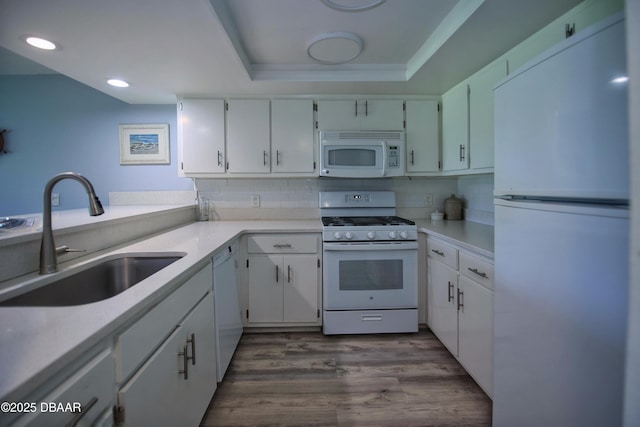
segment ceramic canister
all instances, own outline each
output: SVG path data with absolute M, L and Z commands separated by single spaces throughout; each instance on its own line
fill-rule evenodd
M 444 203 L 445 217 L 448 220 L 462 220 L 462 200 L 455 197 L 455 194 L 452 194 L 449 198 L 445 199 Z

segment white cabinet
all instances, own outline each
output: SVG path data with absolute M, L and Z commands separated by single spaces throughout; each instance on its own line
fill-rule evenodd
M 268 99 L 229 99 L 227 103 L 227 115 L 226 119 L 227 131 L 227 167 L 230 174 L 237 174 L 269 173 L 271 164 L 270 139 L 270 112 Z
M 505 60 L 498 60 L 476 73 L 468 79 L 469 91 L 469 155 L 470 169 L 491 169 L 487 171 L 492 172 L 494 165 L 494 104 L 493 87 L 501 80 L 507 76 L 507 66 Z
M 280 235 L 256 235 L 248 237 L 247 244 L 248 259 L 246 264 L 248 271 L 248 280 L 246 308 L 246 320 L 248 325 L 263 326 L 282 324 L 307 324 L 317 325 L 321 323 L 320 314 L 321 288 L 321 270 L 319 252 L 319 236 L 315 234 L 284 234 Z
M 65 369 L 65 380 L 44 396 L 34 395 L 20 402 L 35 405 L 34 412 L 27 413 L 12 423 L 10 419 L 11 414 L 3 414 L 4 420 L 0 421 L 1 425 L 24 426 L 43 426 L 64 425 L 85 426 L 96 425 L 103 416 L 105 411 L 110 410 L 114 402 L 115 372 L 113 355 L 109 349 L 105 349 L 86 363 L 72 365 Z M 48 389 L 51 384 L 44 384 L 40 389 Z
M 428 261 L 428 282 L 427 286 L 428 304 L 428 324 L 431 330 L 457 359 L 488 395 L 492 397 L 493 368 L 493 262 L 435 238 L 429 237 L 427 241 Z
M 198 426 L 216 388 L 216 370 L 213 296 L 211 292 L 212 278 L 212 265 L 207 264 L 176 291 L 164 300 L 117 338 L 116 345 L 119 357 L 118 371 L 121 378 L 115 419 L 127 426 L 152 425 L 167 425 Z
M 225 123 L 224 100 L 220 99 L 185 99 L 178 102 L 178 124 L 179 170 L 180 176 L 220 174 L 225 172 Z
M 402 130 L 404 126 L 404 101 L 391 99 L 350 99 L 346 100 L 318 100 L 317 127 L 320 130 Z
M 271 103 L 271 171 L 275 173 L 312 173 L 316 170 L 314 143 L 313 116 L 313 101 L 309 99 L 273 99 Z
M 439 105 L 438 101 L 426 100 L 406 100 L 405 120 L 406 124 L 406 169 L 409 174 L 414 173 L 437 172 L 440 170 L 439 118 Z
M 442 95 L 443 147 L 443 171 L 455 171 L 468 169 L 469 165 L 469 112 L 468 105 L 469 87 L 466 80 Z

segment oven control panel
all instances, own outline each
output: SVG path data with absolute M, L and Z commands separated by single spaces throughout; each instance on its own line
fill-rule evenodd
M 408 241 L 417 240 L 417 230 L 390 230 L 388 228 L 381 230 L 347 230 L 323 231 L 323 241 L 391 241 Z

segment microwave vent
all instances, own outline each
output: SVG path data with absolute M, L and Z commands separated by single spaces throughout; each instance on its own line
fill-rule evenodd
M 340 140 L 344 139 L 351 140 L 357 139 L 368 140 L 376 140 L 380 139 L 390 141 L 403 141 L 403 131 L 397 132 L 348 132 L 340 131 L 335 133 L 334 137 L 335 136 Z

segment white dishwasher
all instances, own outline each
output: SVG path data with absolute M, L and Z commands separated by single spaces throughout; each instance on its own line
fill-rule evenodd
M 233 243 L 213 255 L 213 283 L 215 318 L 217 377 L 217 381 L 221 382 L 228 367 L 235 350 L 243 332 L 237 276 L 237 259 L 238 243 Z

